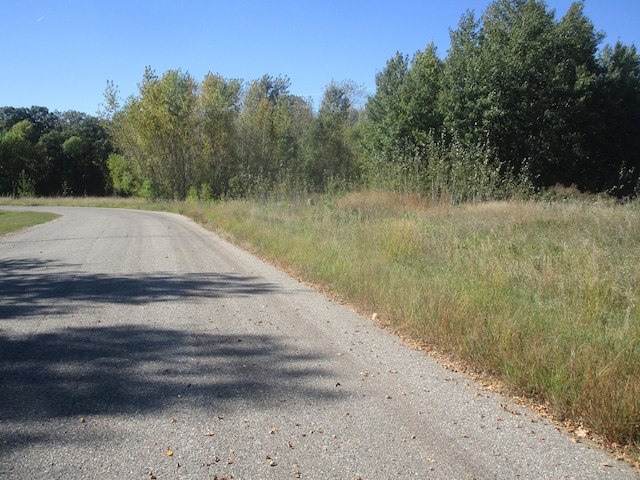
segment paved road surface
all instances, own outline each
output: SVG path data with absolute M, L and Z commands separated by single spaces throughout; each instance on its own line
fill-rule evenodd
M 0 478 L 7 479 L 356 479 L 414 478 L 425 479 L 602 479 L 640 478 L 634 469 L 583 443 L 577 444 L 528 410 L 515 406 L 464 377 L 443 368 L 348 309 L 334 303 L 178 215 L 121 210 L 49 207 L 40 209 L 63 214 L 62 218 L 0 239 Z

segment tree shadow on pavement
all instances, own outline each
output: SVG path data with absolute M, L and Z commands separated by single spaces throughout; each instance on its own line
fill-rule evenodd
M 258 404 L 264 408 L 278 408 L 283 400 L 311 399 L 315 402 L 334 399 L 338 394 L 327 379 L 329 372 L 317 365 L 323 360 L 316 355 L 301 353 L 284 344 L 282 339 L 268 335 L 226 335 L 185 333 L 179 330 L 147 328 L 138 325 L 116 327 L 100 326 L 85 328 L 72 328 L 34 335 L 25 339 L 12 339 L 0 335 L 0 377 L 2 381 L 0 392 L 0 426 L 6 422 L 41 422 L 49 419 L 98 415 L 142 415 L 174 407 L 201 408 L 213 412 L 238 408 L 238 404 Z M 0 443 L 9 449 L 9 433 L 0 430 Z M 29 432 L 25 430 L 20 443 L 29 443 Z M 11 434 L 11 443 L 16 444 L 16 437 Z
M 277 409 L 283 400 L 324 401 L 339 395 L 327 377 L 331 373 L 319 366 L 325 359 L 317 355 L 294 350 L 283 336 L 250 333 L 238 335 L 157 327 L 124 319 L 117 325 L 99 324 L 44 330 L 21 329 L 27 319 L 41 320 L 49 316 L 71 314 L 80 318 L 95 305 L 135 305 L 178 300 L 242 297 L 253 297 L 278 291 L 278 287 L 256 277 L 225 273 L 209 273 L 116 275 L 80 272 L 76 266 L 34 259 L 0 260 L 0 318 L 8 328 L 3 332 L 0 322 L 0 445 L 10 449 L 46 440 L 25 425 L 43 424 L 50 420 L 97 415 L 145 415 L 173 408 L 204 409 L 211 412 L 238 409 L 242 405 Z M 24 331 L 21 335 L 7 333 L 11 331 Z
M 68 313 L 73 306 L 73 302 L 85 302 L 127 304 L 140 304 L 154 302 L 163 302 L 195 296 L 205 296 L 209 298 L 258 295 L 276 291 L 277 287 L 270 283 L 263 282 L 257 277 L 245 276 L 232 273 L 171 273 L 161 272 L 150 274 L 120 275 L 78 272 L 74 266 L 44 260 L 32 259 L 9 260 L 3 259 L 0 263 L 0 290 L 2 297 L 0 304 L 0 319 L 14 319 L 31 315 L 38 315 L 44 311 L 48 314 L 57 314 Z

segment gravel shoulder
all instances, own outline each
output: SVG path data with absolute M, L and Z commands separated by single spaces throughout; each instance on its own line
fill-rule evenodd
M 363 317 L 325 297 L 183 217 L 166 213 L 67 207 L 19 207 L 61 214 L 57 220 L 0 238 L 0 443 L 0 477 L 10 479 L 80 478 L 93 479 L 246 479 L 250 478 L 367 479 L 402 478 L 473 479 L 638 479 L 638 471 L 586 443 L 573 443 L 571 438 L 534 412 L 514 404 L 462 374 L 448 370 Z

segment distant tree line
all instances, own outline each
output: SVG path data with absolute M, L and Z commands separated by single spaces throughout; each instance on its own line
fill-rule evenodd
M 557 184 L 624 197 L 637 196 L 640 186 L 640 58 L 634 45 L 600 46 L 604 37 L 584 14 L 584 2 L 574 3 L 560 20 L 541 0 L 494 0 L 480 16 L 467 12 L 450 32 L 451 46 L 442 59 L 433 43 L 411 57 L 397 52 L 376 76 L 376 92 L 366 100 L 362 88 L 350 81 L 330 82 L 317 107 L 309 99 L 291 94 L 288 77 L 267 75 L 249 82 L 209 73 L 200 81 L 180 69 L 158 74 L 148 66 L 136 94 L 122 101 L 114 84 L 108 83 L 101 119 L 74 112 L 52 113 L 41 107 L 26 109 L 0 108 L 0 194 L 93 194 L 113 193 L 151 198 L 201 199 L 322 192 L 359 187 L 379 188 L 448 197 L 455 201 L 527 195 Z
M 119 193 L 153 197 L 186 198 L 236 197 L 277 193 L 285 195 L 305 191 L 325 191 L 337 182 L 356 182 L 358 175 L 357 141 L 351 137 L 362 113 L 353 106 L 359 89 L 350 82 L 332 82 L 326 89 L 318 111 L 314 113 L 312 101 L 289 93 L 290 83 L 287 77 L 265 75 L 261 78 L 247 83 L 237 79 L 228 79 L 216 74 L 207 74 L 201 83 L 181 70 L 170 70 L 159 76 L 149 67 L 145 72 L 137 94 L 120 105 L 116 87 L 110 83 L 106 92 L 109 130 L 117 152 L 109 158 L 108 164 L 114 188 Z
M 46 107 L 17 108 L 4 107 L 0 109 L 0 195 L 19 196 L 88 195 L 103 195 L 108 192 L 108 172 L 106 168 L 106 160 L 113 149 L 105 129 L 98 118 L 74 111 L 60 112 L 50 112 Z

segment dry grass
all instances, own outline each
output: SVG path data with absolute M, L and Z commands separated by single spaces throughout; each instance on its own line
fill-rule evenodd
M 393 327 L 409 334 L 416 341 L 435 345 L 500 378 L 512 391 L 546 403 L 557 418 L 579 421 L 611 442 L 627 445 L 640 444 L 640 210 L 634 205 L 567 203 L 499 202 L 464 205 L 432 204 L 419 198 L 379 192 L 367 192 L 316 202 L 316 206 L 231 202 L 208 207 L 205 222 L 234 239 L 368 312 L 382 312 Z

